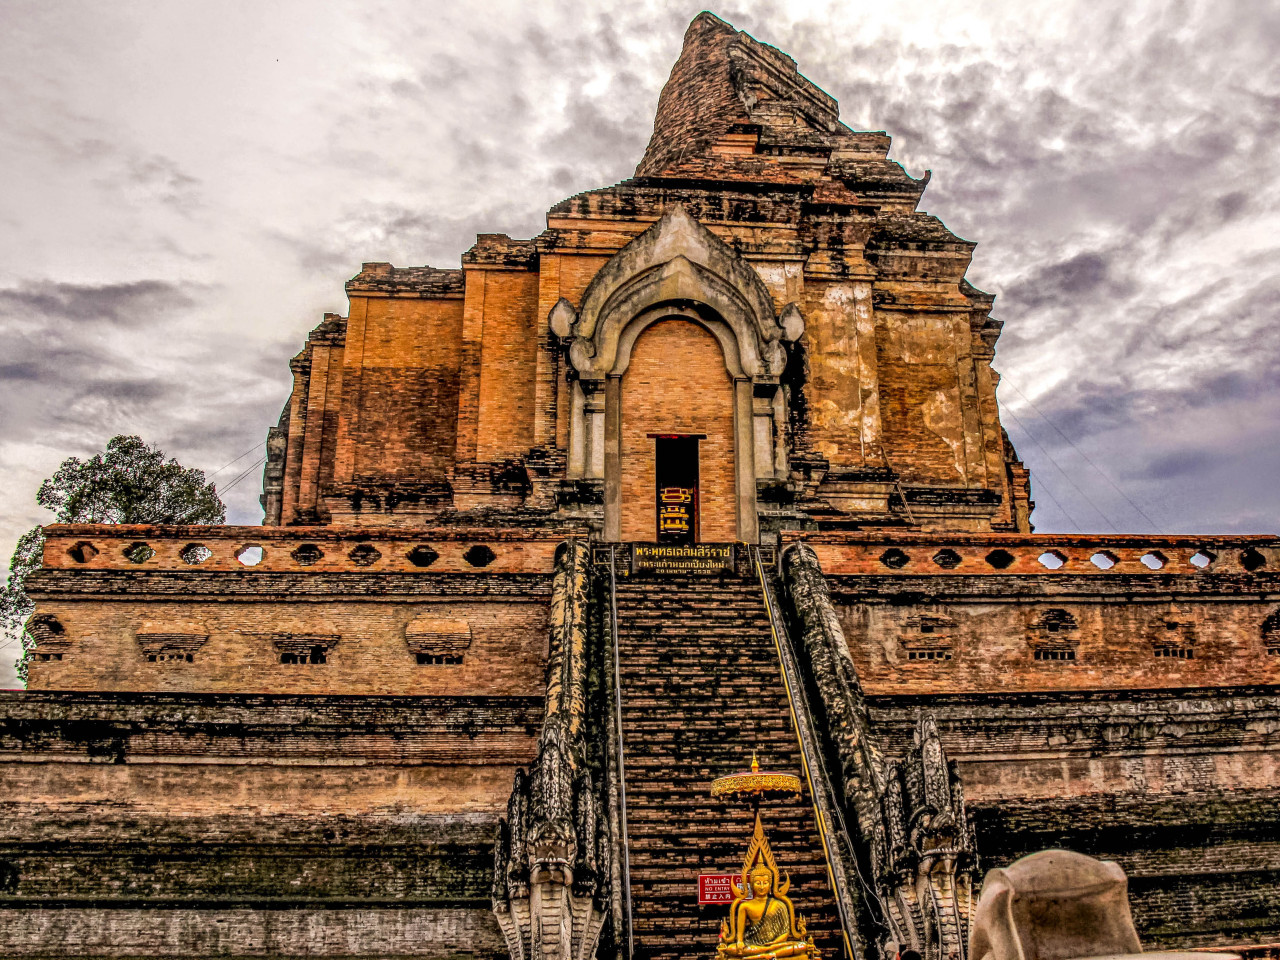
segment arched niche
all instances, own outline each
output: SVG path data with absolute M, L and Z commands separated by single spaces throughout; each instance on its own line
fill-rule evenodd
M 804 323 L 796 306 L 788 305 L 779 316 L 757 271 L 678 205 L 604 264 L 584 293 L 580 311 L 562 298 L 548 316 L 552 332 L 566 343 L 574 380 L 571 393 L 568 477 L 604 480 L 605 539 L 618 540 L 621 532 L 620 447 L 621 399 L 620 382 L 629 364 L 632 347 L 646 328 L 664 318 L 681 317 L 701 325 L 719 341 L 734 393 L 734 450 L 738 540 L 757 541 L 756 479 L 786 476 L 785 400 L 777 381 L 786 363 L 785 342 L 800 338 Z

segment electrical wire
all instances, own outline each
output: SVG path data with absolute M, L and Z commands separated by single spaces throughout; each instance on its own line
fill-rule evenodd
M 1035 436 L 1009 407 L 1005 407 L 1004 412 L 1008 414 L 1024 433 L 1062 475 L 1074 490 L 1083 498 L 1111 529 L 1112 533 L 1120 533 L 1117 527 L 1107 515 L 1071 477 Z M 1078 532 L 1082 532 L 1077 525 Z
M 1067 519 L 1071 524 L 1077 533 L 1083 533 L 1083 528 L 1053 493 L 1051 489 L 1038 473 L 1033 479 L 1033 485 L 1045 494 L 1048 498 Z M 1020 429 L 1025 430 L 1015 416 L 1010 411 L 1006 411 L 1018 424 Z M 1034 438 L 1027 434 L 1028 439 L 1034 442 Z
M 251 448 L 238 456 L 209 475 L 206 479 L 210 480 L 228 468 L 256 451 L 266 443 L 265 440 L 256 444 Z
M 266 462 L 266 456 L 263 456 L 237 476 L 220 491 L 221 494 L 225 494 L 253 472 L 260 466 Z
M 1002 375 L 1001 383 L 1007 383 L 1033 410 L 1044 421 L 1066 442 L 1134 509 L 1152 528 L 1153 532 L 1159 533 L 1162 528 L 1152 520 L 1148 514 L 1134 501 L 1124 491 L 1108 474 L 1081 449 L 1051 420 L 1041 411 L 1031 399 L 1012 382 L 1008 379 L 1007 375 Z

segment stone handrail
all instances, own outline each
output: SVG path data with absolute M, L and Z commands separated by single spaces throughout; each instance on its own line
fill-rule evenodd
M 588 549 L 583 541 L 571 540 L 561 545 L 555 556 L 545 714 L 537 754 L 527 771 L 518 771 L 495 846 L 493 908 L 513 960 L 591 960 L 610 910 L 613 846 L 599 784 L 587 764 L 589 568 Z
M 782 551 L 780 568 L 798 641 L 798 650 L 816 691 L 829 741 L 839 762 L 844 803 L 857 829 L 862 861 L 869 867 L 880 916 L 870 918 L 889 937 L 881 942 L 882 955 L 887 956 L 907 946 L 926 960 L 964 960 L 969 929 L 976 853 L 973 835 L 964 806 L 963 788 L 942 749 L 933 717 L 920 714 L 912 747 L 902 759 L 886 759 L 872 728 L 867 702 L 816 553 L 807 543 L 793 543 Z

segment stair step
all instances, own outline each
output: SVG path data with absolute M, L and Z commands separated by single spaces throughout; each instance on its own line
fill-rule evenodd
M 696 876 L 704 872 L 737 872 L 750 840 L 752 817 L 747 805 L 714 800 L 709 793 L 712 779 L 748 769 L 753 748 L 760 752 L 762 767 L 801 776 L 802 766 L 772 630 L 758 582 L 751 580 L 691 580 L 633 580 L 619 583 L 616 593 L 622 733 L 625 759 L 630 873 L 637 960 L 680 960 L 714 954 L 724 907 L 696 905 Z M 779 865 L 792 879 L 791 895 L 825 957 L 843 956 L 839 923 L 807 788 L 804 799 L 770 802 L 761 812 Z

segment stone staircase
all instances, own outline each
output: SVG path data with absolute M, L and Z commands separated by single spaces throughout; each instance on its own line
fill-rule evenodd
M 749 768 L 752 749 L 758 750 L 762 769 L 804 775 L 761 587 L 754 578 L 666 578 L 619 580 L 616 593 L 635 960 L 713 958 L 726 907 L 697 905 L 698 873 L 739 873 L 753 827 L 747 804 L 725 804 L 709 797 L 712 779 Z M 807 786 L 804 800 L 767 803 L 761 813 L 779 867 L 792 878 L 791 897 L 825 960 L 838 960 L 844 952 L 838 912 L 831 889 Z

